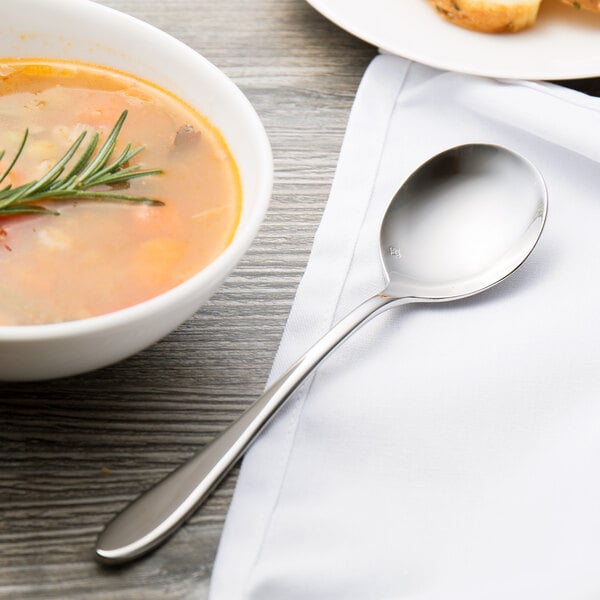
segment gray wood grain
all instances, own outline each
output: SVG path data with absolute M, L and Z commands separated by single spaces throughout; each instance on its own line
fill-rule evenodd
M 376 50 L 334 27 L 301 0 L 103 0 L 106 4 L 147 21 L 189 44 L 229 75 L 248 96 L 265 124 L 273 146 L 276 171 L 273 200 L 261 232 L 243 261 L 205 308 L 166 339 L 128 361 L 88 375 L 43 383 L 0 385 L 0 598 L 159 598 L 206 597 L 212 564 L 236 477 L 235 471 L 224 481 L 212 498 L 168 544 L 135 564 L 116 569 L 104 568 L 93 561 L 94 541 L 101 528 L 119 509 L 206 443 L 240 413 L 263 389 L 326 200 L 351 105 L 360 77 Z

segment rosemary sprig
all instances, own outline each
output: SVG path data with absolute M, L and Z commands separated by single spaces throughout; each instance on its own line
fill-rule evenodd
M 13 188 L 10 183 L 1 188 L 2 183 L 10 173 L 22 153 L 28 138 L 28 130 L 25 130 L 21 143 L 9 165 L 0 177 L 0 217 L 31 213 L 60 214 L 36 203 L 40 201 L 50 201 L 70 199 L 79 200 L 103 200 L 144 204 L 154 206 L 164 205 L 163 201 L 143 196 L 130 195 L 120 192 L 91 189 L 98 186 L 119 184 L 137 178 L 161 174 L 161 169 L 140 170 L 139 165 L 130 165 L 129 161 L 143 150 L 143 146 L 132 148 L 130 143 L 111 163 L 109 160 L 114 151 L 119 133 L 127 116 L 127 109 L 120 116 L 102 145 L 96 150 L 99 140 L 99 133 L 94 133 L 70 168 L 66 170 L 67 166 L 82 144 L 89 132 L 83 131 L 69 149 L 45 175 L 39 179 Z M 0 160 L 5 156 L 4 149 L 0 154 Z

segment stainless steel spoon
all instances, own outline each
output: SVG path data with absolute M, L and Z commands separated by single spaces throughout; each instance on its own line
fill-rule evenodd
M 342 341 L 369 319 L 393 306 L 414 302 L 436 302 L 460 299 L 490 288 L 517 269 L 533 249 L 543 229 L 547 210 L 547 193 L 542 177 L 532 164 L 508 149 L 487 144 L 469 144 L 450 149 L 428 160 L 409 177 L 394 196 L 382 222 L 380 238 L 381 255 L 388 281 L 384 290 L 359 306 L 343 319 L 280 377 L 240 418 L 204 449 L 136 500 L 108 524 L 98 539 L 96 553 L 98 559 L 106 563 L 123 563 L 145 554 L 169 537 L 209 495 L 217 484 L 236 462 L 277 410 L 313 369 Z

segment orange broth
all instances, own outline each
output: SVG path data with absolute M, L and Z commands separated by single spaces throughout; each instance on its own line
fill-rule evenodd
M 10 176 L 1 185 L 19 185 L 41 177 L 57 162 L 83 130 L 100 133 L 100 145 L 124 109 L 129 110 L 114 152 L 118 154 L 128 143 L 145 149 L 131 160 L 143 169 L 161 168 L 165 173 L 129 181 L 124 193 L 162 199 L 164 206 L 150 206 L 92 200 L 39 202 L 44 206 L 59 211 L 60 215 L 0 216 L 0 325 L 27 325 L 75 320 L 111 312 L 149 299 L 183 282 L 215 259 L 229 245 L 239 220 L 241 208 L 241 189 L 236 165 L 219 132 L 204 118 L 185 103 L 157 86 L 130 75 L 101 67 L 74 62 L 31 60 L 0 60 L 0 148 L 7 151 L 0 163 L 0 173 L 4 172 L 19 145 L 26 128 L 30 137 Z

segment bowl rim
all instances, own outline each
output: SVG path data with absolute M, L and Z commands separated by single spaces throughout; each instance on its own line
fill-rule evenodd
M 246 96 L 230 78 L 196 50 L 155 26 L 136 17 L 90 0 L 59 0 L 63 6 L 67 3 L 79 10 L 96 10 L 118 19 L 129 22 L 132 26 L 145 29 L 148 35 L 160 37 L 166 43 L 172 44 L 196 62 L 211 77 L 218 78 L 231 96 L 239 103 L 244 119 L 254 133 L 259 166 L 256 188 L 252 196 L 253 209 L 242 218 L 229 245 L 210 263 L 194 275 L 172 288 L 139 303 L 111 312 L 81 319 L 44 324 L 0 325 L 0 342 L 43 341 L 73 337 L 112 329 L 148 318 L 169 306 L 192 295 L 196 289 L 205 287 L 212 291 L 211 282 L 217 287 L 230 272 L 252 243 L 264 219 L 272 193 L 274 170 L 272 149 L 264 127 L 256 111 Z M 244 191 L 242 187 L 242 212 L 244 204 Z M 92 64 L 104 65 L 101 60 Z M 48 4 L 50 0 L 44 0 L 44 5 Z M 38 0 L 28 0 L 35 4 Z

